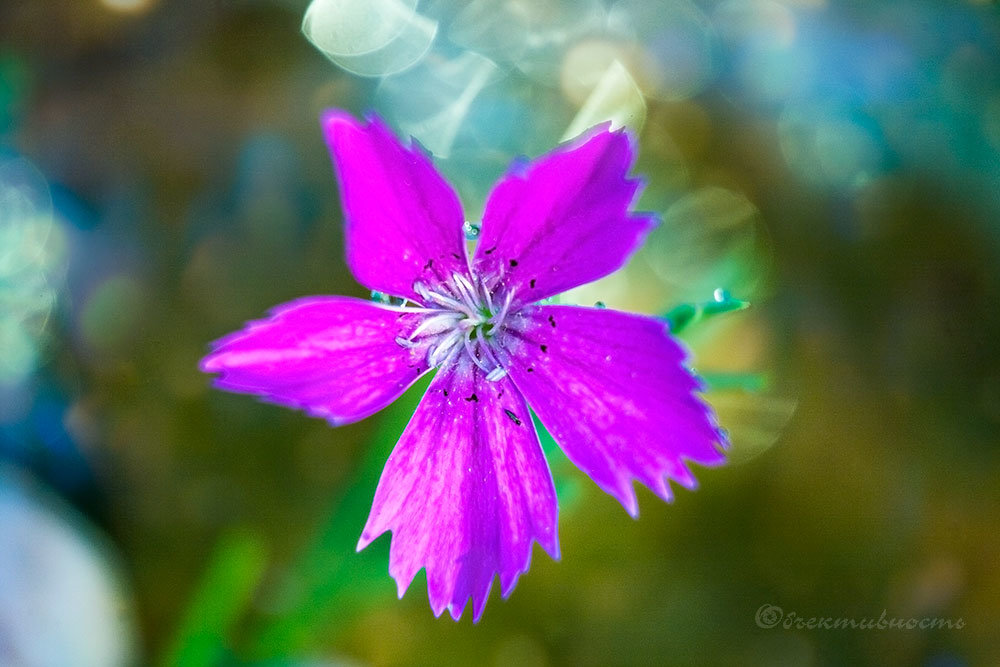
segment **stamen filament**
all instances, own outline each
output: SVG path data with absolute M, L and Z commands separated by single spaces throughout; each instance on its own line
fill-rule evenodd
M 409 339 L 413 340 L 420 334 L 443 323 L 446 324 L 450 322 L 457 323 L 461 318 L 461 314 L 450 311 L 441 311 L 439 313 L 426 318 L 409 334 Z
M 490 319 L 491 324 L 497 325 L 503 322 L 507 314 L 513 299 L 515 290 L 511 288 L 511 291 L 507 292 L 503 306 L 500 312 L 492 316 Z
M 487 344 L 482 344 L 481 348 L 488 360 L 492 365 L 494 369 L 501 368 L 501 365 L 492 351 L 491 346 Z
M 472 310 L 478 310 L 479 301 L 476 297 L 474 288 L 465 277 L 455 273 L 454 278 L 456 289 L 464 300 L 465 304 Z
M 481 290 L 482 295 L 485 297 L 486 305 L 488 312 L 493 313 L 494 311 L 494 304 L 492 298 L 491 290 L 485 286 L 482 282 L 478 282 L 479 286 Z
M 507 375 L 506 369 L 501 365 L 493 348 L 493 338 L 503 324 L 510 310 L 514 295 L 514 289 L 504 293 L 502 307 L 496 311 L 499 301 L 495 300 L 489 287 L 479 279 L 471 280 L 467 277 L 456 273 L 448 283 L 441 286 L 441 291 L 433 291 L 421 282 L 414 283 L 414 291 L 424 302 L 420 308 L 404 308 L 406 312 L 427 314 L 406 338 L 397 338 L 397 343 L 406 348 L 416 347 L 421 344 L 415 339 L 429 340 L 427 362 L 432 367 L 448 363 L 462 348 L 476 366 L 484 372 L 487 380 L 498 381 Z
M 462 338 L 463 335 L 460 329 L 453 329 L 444 340 L 430 350 L 428 354 L 428 365 L 432 367 L 438 366 L 448 359 L 457 348 L 457 344 Z
M 496 367 L 491 371 L 487 374 L 486 379 L 488 381 L 494 382 L 498 381 L 507 375 L 507 370 L 501 367 Z
M 474 311 L 465 304 L 453 298 L 428 290 L 427 295 L 429 299 L 441 305 L 446 306 L 455 310 L 463 313 L 470 317 L 474 316 Z
M 476 355 L 474 345 L 471 338 L 471 330 L 469 330 L 464 337 L 464 342 L 465 348 L 469 356 L 477 366 L 488 374 L 494 369 L 490 367 Z M 484 349 L 487 345 L 480 343 L 480 349 Z
M 430 301 L 450 309 L 458 311 L 470 316 L 472 315 L 467 305 L 458 301 L 453 298 L 428 289 L 422 282 L 418 281 L 413 284 L 414 291 L 426 302 Z

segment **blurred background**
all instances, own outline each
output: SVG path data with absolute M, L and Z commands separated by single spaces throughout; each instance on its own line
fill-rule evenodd
M 222 0 L 43 0 L 0 3 L 0 663 L 5 665 L 666 664 L 987 666 L 1000 662 L 1000 263 L 1000 10 L 994 1 L 720 0 Z M 730 466 L 697 472 L 702 487 L 666 505 L 643 488 L 636 522 L 546 442 L 560 497 L 561 563 L 540 552 L 508 601 L 493 596 L 480 623 L 433 618 L 421 574 L 401 602 L 388 575 L 386 537 L 359 555 L 353 552 L 382 467 L 423 388 L 361 423 L 335 429 L 298 413 L 210 389 L 196 366 L 210 342 L 283 301 L 310 294 L 366 295 L 344 266 L 339 199 L 317 117 L 327 107 L 377 111 L 402 135 L 416 136 L 459 190 L 470 221 L 478 220 L 490 185 L 518 155 L 535 156 L 603 119 L 638 132 L 646 189 L 638 208 L 660 212 L 663 222 L 625 269 L 561 299 L 669 316 L 690 348 L 733 445 Z M 779 606 L 783 618 L 946 618 L 952 627 L 827 630 L 764 625 L 762 606 Z

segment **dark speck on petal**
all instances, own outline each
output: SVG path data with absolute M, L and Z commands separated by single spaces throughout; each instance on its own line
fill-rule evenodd
M 476 394 L 474 392 L 473 394 L 465 399 L 466 401 L 477 402 L 478 402 L 478 398 Z
M 504 411 L 509 418 L 513 421 L 515 425 L 519 426 L 522 424 L 521 420 L 517 417 L 515 413 L 510 410 L 505 408 Z

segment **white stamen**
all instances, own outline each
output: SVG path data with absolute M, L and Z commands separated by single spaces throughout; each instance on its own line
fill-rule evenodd
M 503 368 L 498 366 L 488 373 L 486 377 L 487 381 L 495 382 L 501 379 L 507 375 L 507 371 Z
M 444 311 L 426 318 L 409 334 L 409 339 L 413 340 L 420 334 L 431 329 L 436 329 L 442 324 L 446 325 L 430 333 L 438 333 L 461 320 L 461 314 L 450 311 Z
M 463 337 L 462 332 L 458 329 L 454 329 L 437 345 L 429 351 L 427 360 L 429 366 L 433 367 L 441 365 L 457 348 L 457 344 Z
M 394 310 L 406 313 L 423 314 L 435 314 L 447 312 L 453 312 L 439 308 L 430 308 L 419 306 L 397 306 L 393 307 Z
M 478 310 L 479 301 L 475 295 L 475 290 L 465 277 L 455 273 L 454 278 L 455 285 L 460 295 L 464 300 L 465 304 L 473 311 Z
M 413 285 L 413 289 L 424 301 L 428 301 L 427 293 L 427 289 L 425 285 L 420 281 L 416 281 Z
M 499 313 L 490 318 L 490 323 L 496 326 L 502 324 L 508 312 L 510 306 L 513 300 L 515 289 L 510 289 L 512 290 L 506 293 L 504 305 Z
M 494 305 L 491 292 L 485 285 L 480 284 L 481 291 L 485 298 L 487 310 L 488 312 L 493 313 L 494 311 Z
M 495 369 L 489 366 L 483 361 L 479 357 L 475 352 L 475 348 L 471 338 L 471 330 L 464 336 L 464 343 L 466 351 L 471 359 L 479 368 L 488 373 Z M 480 349 L 484 349 L 486 346 L 480 343 Z
M 502 367 L 489 345 L 483 344 L 481 348 L 494 369 Z
M 514 289 L 504 293 L 502 307 L 497 311 L 498 300 L 494 300 L 491 289 L 479 279 L 471 280 L 464 275 L 454 274 L 449 282 L 441 284 L 434 291 L 420 281 L 414 283 L 413 289 L 423 302 L 418 308 L 404 308 L 405 311 L 426 314 L 407 338 L 397 337 L 396 342 L 406 349 L 427 344 L 427 363 L 433 367 L 446 364 L 463 349 L 473 363 L 484 372 L 487 380 L 495 382 L 507 376 L 507 371 L 500 363 L 493 348 L 496 343 L 493 339 L 503 325 L 514 299 Z
M 459 312 L 463 313 L 471 317 L 474 312 L 466 305 L 451 297 L 440 294 L 432 291 L 428 291 L 427 295 L 430 300 Z
M 404 348 L 411 349 L 417 346 L 417 343 L 401 336 L 397 336 L 394 341 L 399 345 Z
M 413 290 L 426 302 L 432 302 L 452 310 L 465 313 L 470 314 L 467 310 L 467 306 L 454 299 L 454 298 L 429 289 L 420 280 L 413 283 Z

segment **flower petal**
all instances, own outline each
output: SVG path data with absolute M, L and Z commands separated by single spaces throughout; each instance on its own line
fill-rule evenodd
M 700 389 L 698 382 L 684 366 L 685 350 L 669 336 L 665 322 L 649 317 L 607 310 L 566 306 L 531 306 L 511 320 L 509 334 L 512 340 L 498 356 L 540 419 L 569 458 L 607 492 L 617 498 L 633 517 L 639 512 L 631 480 L 637 479 L 669 502 L 672 496 L 665 477 L 693 489 L 697 483 L 685 465 L 686 460 L 705 465 L 717 465 L 725 460 L 715 443 L 726 444 L 709 409 L 694 393 Z
M 305 410 L 311 415 L 325 418 L 335 425 L 357 421 L 387 406 L 427 370 L 426 349 L 401 347 L 394 339 L 416 323 L 416 315 L 351 297 L 321 296 L 303 298 L 275 308 L 268 319 L 248 323 L 244 329 L 215 342 L 213 352 L 202 360 L 200 367 L 205 372 L 222 374 L 214 381 L 217 387 L 231 391 L 258 395 L 267 401 Z
M 336 169 L 344 209 L 347 262 L 357 280 L 368 288 L 419 301 L 412 284 L 419 279 L 430 286 L 449 280 L 455 272 L 467 277 L 468 271 L 463 230 L 464 215 L 456 194 L 435 169 L 428 157 L 416 146 L 405 148 L 378 118 L 372 116 L 366 125 L 337 109 L 323 114 L 322 125 Z
M 621 267 L 640 244 L 655 222 L 654 216 L 628 213 L 640 187 L 639 181 L 626 177 L 636 153 L 632 136 L 622 131 L 609 132 L 606 124 L 592 131 L 589 138 L 578 139 L 528 164 L 515 164 L 494 188 L 486 204 L 480 239 L 473 260 L 474 272 L 489 279 L 491 288 L 503 283 L 516 289 L 515 304 L 531 303 L 597 279 Z
M 447 607 L 457 621 L 471 595 L 475 621 L 481 616 L 495 575 L 499 573 L 502 595 L 509 595 L 519 575 L 528 569 L 533 538 L 554 558 L 558 558 L 556 498 L 552 479 L 523 397 L 509 380 L 485 381 L 482 371 L 463 355 L 456 364 L 438 373 L 387 462 L 375 495 L 372 510 L 358 545 L 359 551 L 388 529 L 392 531 L 389 572 L 396 579 L 400 598 L 421 568 L 426 568 L 430 605 L 437 616 Z

